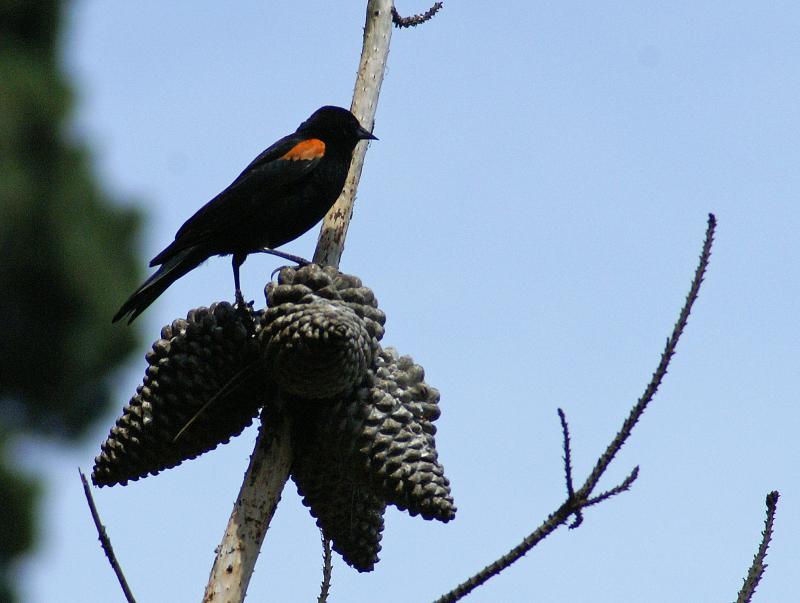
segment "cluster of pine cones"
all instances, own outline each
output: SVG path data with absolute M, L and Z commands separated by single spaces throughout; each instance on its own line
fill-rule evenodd
M 264 409 L 262 429 L 269 429 L 268 416 L 286 412 L 291 420 L 294 458 L 290 473 L 302 498 L 325 535 L 348 564 L 361 571 L 370 571 L 378 560 L 385 507 L 390 504 L 416 515 L 447 522 L 455 516 L 456 509 L 435 448 L 435 421 L 439 416 L 439 392 L 425 383 L 423 369 L 410 358 L 380 345 L 386 320 L 374 296 L 357 278 L 312 264 L 298 269 L 283 268 L 276 282 L 266 286 L 267 309 L 259 312 L 220 303 L 190 311 L 186 318 L 165 326 L 146 357 L 148 365 L 144 380 L 114 426 L 95 461 L 92 479 L 97 486 L 121 484 L 170 468 L 210 450 L 240 433 Z

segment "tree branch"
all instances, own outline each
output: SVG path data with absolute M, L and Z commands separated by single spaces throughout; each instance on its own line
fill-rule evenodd
M 123 591 L 125 598 L 128 603 L 137 603 L 131 591 L 118 561 L 115 555 L 110 539 L 107 534 L 105 527 L 101 522 L 93 497 L 90 486 L 83 472 L 79 468 L 79 473 L 82 483 L 85 496 L 94 522 L 102 548 L 112 568 Z
M 384 75 L 392 31 L 391 0 L 369 0 L 365 25 L 361 57 L 351 107 L 351 111 L 365 128 L 372 131 L 374 124 L 379 95 Z M 324 219 L 313 260 L 316 264 L 338 267 L 343 252 L 345 239 L 352 215 L 356 192 L 360 178 L 368 145 L 362 144 L 357 146 L 352 159 L 350 169 L 342 193 Z
M 522 542 L 507 553 L 438 599 L 435 603 L 451 603 L 459 600 L 518 560 L 556 529 L 567 522 L 572 515 L 576 519 L 570 527 L 577 527 L 583 521 L 582 510 L 629 489 L 638 476 L 638 466 L 619 485 L 594 497 L 590 497 L 600 479 L 631 433 L 633 428 L 654 396 L 667 371 L 669 363 L 675 351 L 679 339 L 685 327 L 693 305 L 697 298 L 709 262 L 716 222 L 714 215 L 710 213 L 702 251 L 689 292 L 676 324 L 663 352 L 658 366 L 643 395 L 631 410 L 620 431 L 598 460 L 596 465 L 584 484 L 578 491 L 573 492 L 570 441 L 567 421 L 563 412 L 559 409 L 564 445 L 565 476 L 567 488 L 567 500 L 532 533 L 524 538 Z
M 215 559 L 203 599 L 203 603 L 231 603 L 243 601 L 268 527 L 278 503 L 291 466 L 290 425 L 287 418 L 276 413 L 270 413 L 267 421 L 266 412 L 262 411 L 261 426 L 245 477 L 221 543 L 217 548 Z
M 779 495 L 779 491 L 771 491 L 766 498 L 766 504 L 767 508 L 765 524 L 761 542 L 743 585 L 738 595 L 737 603 L 750 603 L 752 597 L 767 566 L 764 562 L 766 557 L 768 547 L 770 543 L 773 531 L 773 524 Z
M 328 597 L 330 591 L 332 571 L 332 558 L 331 541 L 325 537 L 324 533 L 320 530 L 323 549 L 323 579 L 321 584 L 320 593 L 318 597 L 318 603 L 327 603 Z
M 393 23 L 397 28 L 402 28 L 414 27 L 430 20 L 443 6 L 443 2 L 435 2 L 433 6 L 425 12 L 408 17 L 402 17 L 393 5 L 392 10 L 392 17 Z
M 204 597 L 204 603 L 239 603 L 243 601 L 256 560 L 290 470 L 292 458 L 289 420 L 271 413 L 266 423 L 262 412 L 262 426 L 241 488 L 214 563 Z M 385 69 L 391 35 L 391 0 L 368 0 L 362 52 L 351 110 L 362 125 L 369 130 L 373 128 L 378 99 Z M 352 211 L 356 191 L 364 161 L 367 145 L 362 143 L 355 150 L 343 192 L 324 220 L 314 256 L 314 263 L 338 267 Z
M 704 243 L 691 287 L 682 310 L 670 336 L 667 341 L 658 366 L 644 392 L 636 404 L 631 410 L 621 429 L 602 455 L 598 460 L 592 472 L 580 490 L 576 495 L 585 499 L 596 486 L 600 478 L 629 437 L 634 427 L 655 395 L 665 375 L 680 338 L 687 323 L 693 305 L 697 298 L 709 262 L 716 225 L 716 217 L 709 213 Z

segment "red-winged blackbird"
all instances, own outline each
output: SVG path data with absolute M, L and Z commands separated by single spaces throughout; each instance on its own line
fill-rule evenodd
M 249 164 L 231 185 L 206 204 L 184 223 L 175 236 L 175 240 L 150 262 L 150 267 L 161 266 L 130 297 L 113 317 L 113 323 L 129 314 L 129 324 L 175 281 L 214 255 L 233 255 L 232 262 L 237 301 L 241 301 L 239 269 L 249 253 L 278 247 L 300 236 L 321 220 L 341 193 L 355 146 L 362 139 L 377 139 L 347 110 L 339 107 L 326 106 L 317 110 L 291 134 L 274 143 Z

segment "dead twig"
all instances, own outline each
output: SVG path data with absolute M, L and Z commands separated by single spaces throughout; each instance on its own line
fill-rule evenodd
M 399 28 L 403 28 L 414 27 L 430 20 L 443 6 L 443 2 L 435 2 L 433 6 L 425 12 L 408 17 L 402 17 L 393 5 L 391 10 L 393 25 Z
M 558 414 L 560 419 L 562 430 L 564 454 L 563 460 L 564 462 L 565 478 L 568 500 L 573 500 L 575 496 L 572 473 L 571 455 L 571 451 L 569 429 L 565 414 L 563 410 L 559 407 Z M 578 508 L 575 512 L 575 519 L 569 528 L 576 528 L 582 523 L 583 519 L 581 512 Z
M 716 227 L 716 219 L 713 214 L 709 214 L 704 244 L 691 287 L 682 310 L 670 336 L 667 341 L 658 366 L 643 394 L 632 409 L 620 430 L 599 459 L 592 472 L 577 495 L 585 499 L 597 484 L 600 478 L 629 437 L 633 428 L 640 418 L 655 395 L 663 379 L 667 372 L 670 361 L 675 352 L 679 340 L 687 323 L 692 307 L 698 296 L 703 279 L 709 263 L 714 234 Z
M 318 598 L 318 603 L 325 603 L 327 602 L 331 584 L 332 570 L 332 558 L 331 541 L 327 539 L 322 531 L 320 531 L 323 549 L 323 581 L 322 579 L 320 594 Z
M 136 603 L 135 599 L 127 583 L 126 579 L 119 563 L 115 555 L 110 539 L 107 534 L 105 527 L 101 521 L 92 495 L 90 486 L 83 472 L 79 468 L 79 473 L 85 495 L 98 535 L 101 546 L 112 568 L 123 591 L 125 598 L 128 603 Z
M 571 517 L 576 517 L 570 527 L 575 528 L 583 522 L 582 510 L 603 501 L 629 489 L 638 476 L 639 470 L 638 466 L 618 485 L 596 496 L 591 496 L 599 481 L 613 459 L 630 436 L 633 428 L 654 396 L 665 375 L 681 335 L 687 323 L 693 305 L 697 298 L 709 262 L 716 224 L 714 214 L 709 214 L 703 247 L 690 289 L 677 321 L 662 353 L 659 364 L 642 396 L 633 407 L 620 430 L 599 459 L 589 476 L 579 490 L 575 491 L 572 482 L 572 469 L 569 432 L 565 414 L 559 409 L 564 445 L 564 468 L 568 499 L 534 531 L 513 549 L 437 600 L 436 603 L 449 603 L 459 600 L 518 560 Z
M 773 526 L 779 495 L 779 491 L 771 491 L 766 498 L 766 505 L 767 509 L 766 514 L 765 527 L 762 533 L 762 539 L 758 549 L 743 585 L 738 595 L 737 603 L 750 603 L 752 597 L 767 566 L 764 562 L 771 539 L 773 531 Z

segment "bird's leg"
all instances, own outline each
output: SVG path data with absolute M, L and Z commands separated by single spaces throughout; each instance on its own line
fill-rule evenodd
M 274 255 L 276 256 L 298 264 L 298 266 L 302 266 L 307 265 L 312 263 L 312 262 L 304 258 L 283 252 L 269 248 L 264 248 L 258 249 L 258 252 L 263 253 Z
M 240 287 L 240 267 L 246 258 L 246 255 L 243 255 L 234 253 L 232 259 L 232 264 L 235 287 L 235 299 L 236 303 L 240 308 L 244 309 L 246 306 Z

